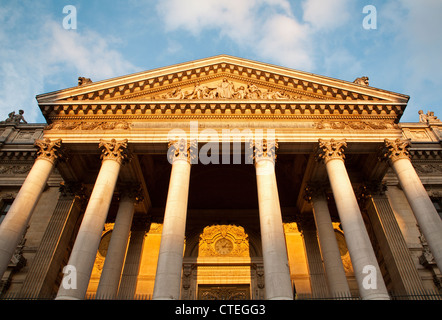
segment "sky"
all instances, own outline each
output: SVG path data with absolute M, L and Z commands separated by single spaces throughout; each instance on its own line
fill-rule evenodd
M 77 1 L 51 0 L 0 0 L 0 120 L 6 119 L 9 112 L 23 109 L 27 122 L 46 123 L 37 105 L 36 95 L 76 86 L 78 77 L 82 76 L 97 81 L 208 57 L 225 54 L 353 82 L 359 76 L 369 76 L 371 86 L 407 95 L 411 97 L 401 122 L 418 122 L 418 110 L 432 111 L 442 119 L 442 97 L 438 96 L 442 88 L 442 0 L 303 0 L 299 1 L 279 0 L 117 0 L 112 1 L 98 0 Z

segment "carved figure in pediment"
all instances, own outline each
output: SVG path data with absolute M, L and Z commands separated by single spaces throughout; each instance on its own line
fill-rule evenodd
M 247 86 L 246 91 L 247 98 L 252 99 L 258 99 L 262 97 L 262 95 L 261 91 L 255 84 L 251 83 L 250 82 Z
M 233 83 L 228 81 L 227 78 L 223 78 L 222 82 L 218 85 L 217 91 L 219 99 L 220 98 L 232 98 L 233 93 L 235 92 Z
M 164 98 L 179 99 L 183 99 L 185 98 L 185 94 L 180 87 L 177 88 L 173 90 L 174 91 L 168 93 L 164 95 Z

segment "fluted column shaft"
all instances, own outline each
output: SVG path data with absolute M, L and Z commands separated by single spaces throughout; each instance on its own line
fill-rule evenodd
M 346 145 L 345 141 L 332 140 L 328 141 L 319 140 L 319 144 L 321 152 L 320 156 L 324 161 L 340 219 L 342 225 L 359 289 L 359 292 L 363 300 L 384 300 L 389 299 L 389 297 L 378 263 L 362 218 L 358 203 L 351 184 L 344 162 L 344 155 L 343 150 Z
M 97 252 L 101 238 L 102 232 L 108 212 L 122 163 L 126 157 L 127 140 L 118 142 L 113 139 L 109 142 L 101 141 L 99 146 L 103 148 L 102 160 L 102 164 L 92 192 L 79 230 L 67 265 L 74 269 L 76 282 L 75 286 L 66 286 L 64 279 L 61 284 L 56 299 L 83 299 L 86 293 Z M 73 275 L 69 274 L 64 274 L 64 278 Z
M 351 296 L 350 290 L 348 284 L 339 249 L 332 223 L 325 194 L 319 190 L 314 190 L 309 197 L 312 205 L 319 243 L 326 273 L 327 281 L 330 293 L 334 297 Z
M 287 251 L 284 232 L 275 173 L 275 153 L 277 145 L 275 141 L 268 141 L 264 140 L 263 143 L 255 142 L 255 163 L 259 208 L 261 239 L 263 256 L 266 299 L 271 300 L 293 300 L 293 290 L 291 284 L 290 272 L 288 262 Z
M 172 164 L 172 168 L 165 211 L 155 280 L 153 296 L 153 300 L 175 300 L 180 298 L 181 277 L 185 236 L 185 232 L 190 174 L 191 165 L 190 162 L 190 145 L 184 140 L 170 142 L 169 147 L 169 160 Z
M 5 272 L 17 246 L 21 240 L 34 209 L 44 189 L 51 172 L 59 155 L 59 149 L 61 146 L 61 140 L 52 141 L 48 139 L 38 140 L 34 143 L 38 147 L 37 154 L 37 158 L 7 214 L 0 226 L 0 278 Z
M 393 142 L 386 139 L 385 144 L 388 158 L 398 178 L 403 190 L 415 216 L 419 226 L 426 240 L 440 270 L 442 270 L 442 221 L 436 210 L 411 162 L 408 150 L 409 144 L 408 140 L 397 139 Z
M 133 195 L 123 191 L 123 194 L 120 200 L 114 227 L 112 233 L 99 283 L 96 295 L 96 299 L 115 299 L 117 296 L 123 265 L 125 258 L 128 241 L 134 213 L 134 208 L 135 200 Z

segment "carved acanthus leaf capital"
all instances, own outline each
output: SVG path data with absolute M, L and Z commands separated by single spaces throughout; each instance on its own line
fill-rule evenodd
M 276 152 L 278 148 L 278 143 L 277 139 L 256 139 L 258 140 L 251 141 L 251 146 L 254 148 L 253 155 L 255 162 L 255 163 L 260 161 L 261 160 L 270 160 L 274 162 L 276 161 Z
M 168 157 L 169 163 L 173 164 L 174 161 L 179 160 L 185 160 L 192 164 L 196 160 L 197 154 L 197 141 L 193 140 L 189 142 L 183 138 L 178 140 L 169 140 L 168 147 L 168 151 L 167 155 Z
M 44 159 L 49 161 L 53 163 L 55 163 L 55 161 L 61 157 L 61 144 L 62 140 L 60 139 L 59 139 L 52 141 L 48 138 L 44 138 L 46 139 L 37 140 L 34 142 L 34 146 L 38 147 L 37 154 L 37 159 Z
M 336 159 L 343 160 L 345 159 L 344 149 L 348 146 L 345 139 L 339 140 L 332 139 L 328 141 L 321 139 L 319 139 L 318 159 L 320 160 L 324 160 L 325 163 L 329 162 L 328 161 Z
M 384 141 L 384 148 L 383 157 L 386 159 L 390 159 L 392 163 L 393 162 L 400 159 L 410 159 L 409 147 L 410 141 L 407 139 L 399 139 L 399 138 L 393 141 L 386 139 Z
M 121 164 L 128 159 L 127 144 L 128 140 L 126 139 L 119 141 L 114 140 L 108 141 L 101 139 L 99 144 L 99 148 L 102 148 L 102 152 L 101 157 L 102 160 L 112 160 L 116 161 Z
M 328 185 L 327 183 L 320 181 L 311 181 L 307 183 L 307 185 L 304 190 L 304 199 L 309 202 L 311 202 L 313 197 L 324 197 L 326 196 L 326 192 Z

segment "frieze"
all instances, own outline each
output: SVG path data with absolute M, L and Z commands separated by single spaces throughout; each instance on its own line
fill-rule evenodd
M 398 125 L 392 122 L 380 121 L 332 121 L 322 120 L 314 124 L 317 129 L 335 129 L 346 130 L 350 129 L 357 130 L 377 130 L 394 129 L 398 129 L 399 127 Z
M 126 130 L 130 128 L 130 124 L 125 121 L 110 121 L 112 122 L 106 121 L 92 122 L 86 121 L 62 121 L 58 122 L 55 122 L 48 125 L 43 130 L 110 130 L 119 129 Z
M 22 174 L 27 173 L 31 170 L 32 166 L 33 165 L 0 165 L 0 174 L 10 175 L 17 174 Z
M 413 163 L 413 165 L 415 169 L 418 174 L 427 174 L 442 173 L 442 165 L 438 163 L 425 163 L 419 164 Z
M 284 91 L 270 89 L 262 89 L 252 82 L 235 84 L 231 81 L 229 81 L 225 76 L 220 83 L 209 85 L 201 84 L 200 82 L 196 82 L 192 90 L 188 91 L 178 87 L 164 94 L 152 98 L 155 99 L 188 99 L 193 100 L 214 99 L 263 100 L 276 100 L 280 99 L 285 100 L 301 100 L 303 96 L 290 94 Z

